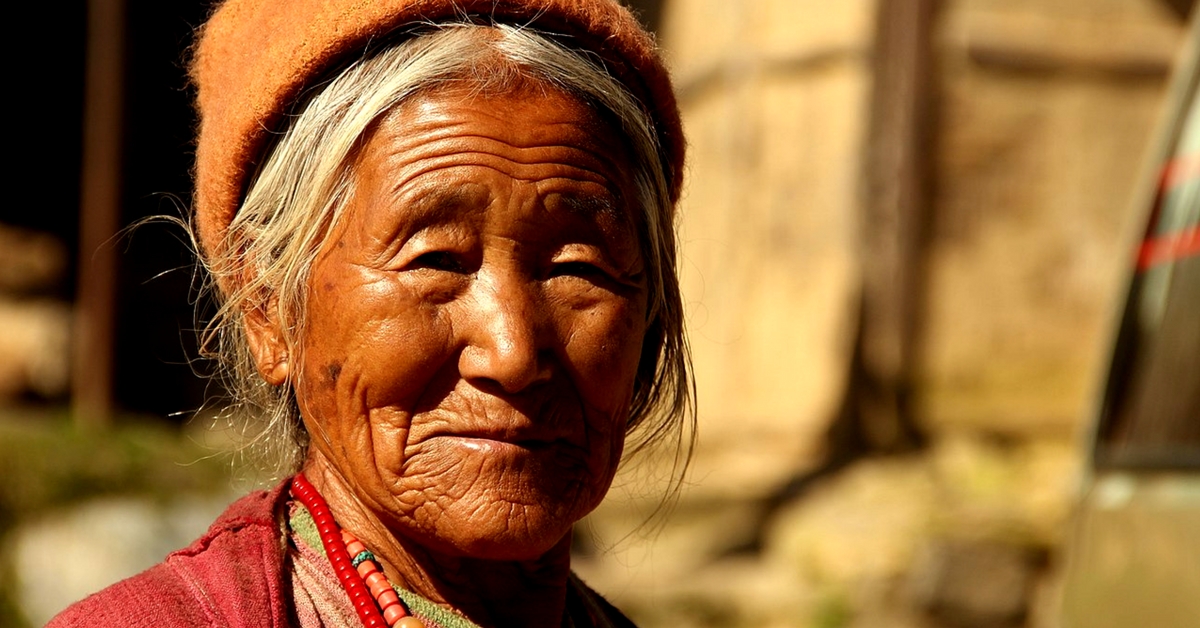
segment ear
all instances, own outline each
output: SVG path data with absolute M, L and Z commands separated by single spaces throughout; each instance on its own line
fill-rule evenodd
M 271 316 L 267 311 L 274 311 L 273 300 L 268 305 L 246 311 L 244 317 L 245 332 L 251 353 L 256 363 L 257 369 L 264 380 L 274 386 L 279 386 L 286 382 L 290 373 L 289 352 L 280 327 L 275 316 Z

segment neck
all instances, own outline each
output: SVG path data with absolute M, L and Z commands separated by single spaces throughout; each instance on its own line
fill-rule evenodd
M 569 534 L 544 555 L 529 561 L 499 561 L 478 559 L 430 550 L 391 530 L 376 513 L 357 498 L 345 478 L 315 455 L 305 465 L 303 471 L 309 481 L 325 499 L 339 525 L 352 533 L 372 551 L 392 583 L 462 614 L 480 626 L 527 626 L 533 628 L 559 628 L 563 623 L 569 567 Z

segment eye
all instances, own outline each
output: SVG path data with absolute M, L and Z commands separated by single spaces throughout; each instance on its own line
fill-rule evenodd
M 464 272 L 464 266 L 459 258 L 451 252 L 441 251 L 432 251 L 419 256 L 409 264 L 409 270 L 426 269 L 449 272 L 458 273 Z
M 608 277 L 602 268 L 586 262 L 574 261 L 555 264 L 550 273 L 550 277 L 565 276 L 571 276 L 589 278 Z

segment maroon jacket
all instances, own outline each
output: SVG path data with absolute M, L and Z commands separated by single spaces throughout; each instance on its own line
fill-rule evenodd
M 278 518 L 283 513 L 290 479 L 268 492 L 257 491 L 232 503 L 203 536 L 188 547 L 168 555 L 165 561 L 135 576 L 115 584 L 75 604 L 50 621 L 46 628 L 104 628 L 108 627 L 157 628 L 289 628 L 294 623 L 290 613 L 291 588 L 286 571 L 286 537 L 282 532 L 284 521 Z M 573 576 L 568 592 L 568 607 L 582 607 L 593 626 L 616 628 L 636 628 L 621 612 Z
M 121 626 L 155 628 L 229 627 L 234 628 L 284 628 L 291 625 L 286 607 L 291 594 L 284 570 L 285 540 L 275 513 L 285 512 L 279 505 L 287 496 L 285 483 L 268 492 L 258 491 L 237 500 L 219 517 L 205 534 L 190 546 L 169 555 L 165 561 L 133 577 L 115 584 L 71 606 L 49 623 L 48 628 Z

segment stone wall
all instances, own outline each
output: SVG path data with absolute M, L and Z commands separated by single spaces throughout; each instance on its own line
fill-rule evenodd
M 1180 41 L 1181 27 L 1158 3 L 1138 0 L 1019 2 L 981 0 L 945 3 L 939 39 L 940 83 L 935 217 L 929 249 L 929 286 L 921 360 L 921 413 L 937 429 L 961 426 L 1026 434 L 1071 435 L 1090 402 L 1113 321 L 1110 314 L 1130 268 L 1133 239 L 1140 236 L 1142 216 L 1130 210 L 1134 183 L 1165 88 L 1165 72 Z
M 815 459 L 820 434 L 835 408 L 854 320 L 857 285 L 854 249 L 860 149 L 864 139 L 872 6 L 867 0 L 836 3 L 836 9 L 824 2 L 724 2 L 717 0 L 682 0 L 666 3 L 661 34 L 679 88 L 689 142 L 688 182 L 682 207 L 682 276 L 699 398 L 702 447 L 712 455 L 697 460 L 703 490 L 723 481 L 724 453 L 737 453 L 739 467 L 748 457 L 777 468 L 759 470 L 776 476 L 736 476 L 736 490 L 767 490 L 778 474 Z
M 1130 209 L 1135 186 L 1183 27 L 1161 3 L 1150 0 L 945 0 L 935 15 L 930 207 L 921 253 L 913 410 L 927 445 L 905 455 L 859 454 L 855 463 L 830 468 L 829 437 L 849 363 L 862 264 L 859 247 L 876 2 L 672 0 L 664 4 L 660 33 L 678 83 L 691 149 L 682 223 L 684 285 L 699 393 L 701 438 L 689 483 L 670 517 L 645 522 L 656 503 L 653 465 L 636 466 L 587 525 L 578 569 L 648 626 L 853 626 L 857 627 L 1058 626 L 1058 555 L 1080 479 L 1083 434 L 1142 217 Z M 772 502 L 791 479 L 789 498 Z

